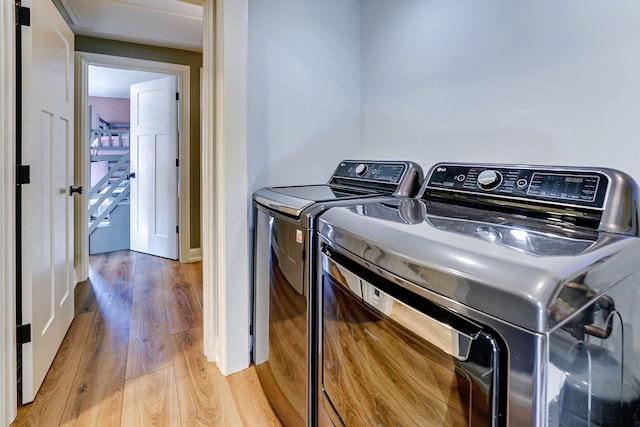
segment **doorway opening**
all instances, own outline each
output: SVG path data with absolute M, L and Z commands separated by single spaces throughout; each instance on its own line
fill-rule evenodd
M 128 138 L 131 131 L 120 121 L 125 115 L 121 111 L 101 126 L 96 113 L 102 114 L 118 103 L 121 109 L 125 108 L 125 101 L 106 100 L 112 106 L 104 106 L 104 99 L 98 100 L 94 95 L 100 93 L 90 89 L 95 82 L 113 81 L 116 74 L 130 75 L 145 81 L 155 81 L 172 77 L 176 83 L 173 103 L 178 97 L 176 132 L 177 136 L 176 159 L 171 161 L 177 176 L 177 220 L 172 229 L 177 235 L 177 258 L 182 262 L 188 261 L 190 242 L 189 158 L 190 146 L 189 125 L 189 108 L 190 66 L 89 53 L 77 52 L 76 57 L 76 145 L 75 149 L 77 181 L 82 183 L 87 190 L 76 203 L 75 250 L 77 255 L 76 275 L 79 282 L 88 277 L 88 257 L 90 252 L 106 250 L 119 244 L 126 244 L 127 229 L 126 220 L 126 197 L 131 194 L 124 189 L 131 181 L 133 170 L 127 171 L 126 160 L 115 158 L 127 151 L 131 152 Z M 104 226 L 94 222 L 105 218 L 112 224 L 117 224 L 110 233 L 94 232 Z M 110 181 L 118 183 L 111 196 L 105 196 L 104 187 Z M 105 179 L 105 174 L 96 179 L 101 170 L 109 172 L 110 166 L 115 177 Z M 111 242 L 102 242 L 98 234 L 111 234 Z M 94 224 L 92 232 L 98 237 L 90 237 L 90 224 Z M 100 78 L 99 72 L 108 74 L 108 79 Z M 114 91 L 112 96 L 103 98 L 118 98 L 123 96 L 122 92 L 116 97 Z M 111 211 L 109 205 L 108 199 L 115 202 Z M 99 155 L 113 157 L 100 159 Z M 90 196 L 92 183 L 95 190 Z M 96 201 L 89 203 L 92 196 Z
M 89 255 L 92 255 L 131 248 L 131 229 L 130 225 L 131 207 L 131 184 L 135 178 L 135 172 L 131 173 L 131 95 L 132 85 L 169 77 L 167 74 L 136 70 L 90 65 L 88 84 L 88 111 L 90 131 L 85 143 L 89 144 L 89 185 L 87 189 L 89 226 Z M 163 165 L 156 162 L 155 166 L 161 168 L 174 165 Z

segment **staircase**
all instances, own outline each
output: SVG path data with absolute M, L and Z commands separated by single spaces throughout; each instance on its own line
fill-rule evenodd
M 104 154 L 106 147 L 102 147 L 99 155 L 91 155 L 92 163 L 91 171 L 92 175 L 104 173 L 100 179 L 92 185 L 88 193 L 89 205 L 89 253 L 93 254 L 129 248 L 129 202 L 130 186 L 129 182 L 130 166 L 130 153 L 121 154 L 122 149 L 117 155 Z

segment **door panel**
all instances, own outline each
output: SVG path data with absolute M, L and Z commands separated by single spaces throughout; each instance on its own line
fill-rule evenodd
M 23 120 L 22 163 L 30 165 L 31 175 L 30 184 L 22 186 L 22 308 L 22 324 L 31 324 L 31 342 L 22 346 L 22 403 L 33 401 L 73 318 L 73 202 L 68 189 L 73 183 L 73 35 L 51 1 L 35 1 L 23 6 L 31 7 L 31 27 L 23 27 L 23 88 Z
M 178 222 L 178 180 L 176 163 L 177 155 L 177 123 L 176 78 L 173 76 L 166 78 L 131 85 L 131 172 L 136 175 L 131 180 L 131 225 L 131 249 L 137 251 L 173 259 L 178 259 L 178 235 L 176 229 Z

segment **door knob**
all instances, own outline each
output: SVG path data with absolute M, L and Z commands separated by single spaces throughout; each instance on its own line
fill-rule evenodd
M 70 196 L 73 196 L 74 193 L 81 194 L 83 194 L 83 186 L 76 187 L 72 186 L 70 186 Z
M 135 172 L 132 172 L 129 174 L 129 178 L 132 179 L 136 177 L 136 173 Z

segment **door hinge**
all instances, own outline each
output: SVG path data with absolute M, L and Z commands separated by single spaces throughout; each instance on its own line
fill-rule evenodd
M 176 233 L 179 233 L 179 226 L 176 226 Z
M 31 183 L 30 182 L 30 165 L 18 165 L 17 168 L 17 174 L 16 181 L 18 185 L 27 184 Z
M 24 324 L 22 325 L 18 325 L 17 328 L 17 335 L 16 333 L 17 344 L 20 345 L 25 344 L 31 342 L 31 325 L 29 324 Z
M 249 326 L 249 335 L 252 336 L 253 334 L 253 326 L 251 323 Z
M 176 159 L 176 167 L 179 167 L 179 159 Z
M 26 26 L 30 26 L 30 8 L 17 5 L 16 6 L 16 25 Z
M 179 101 L 180 100 L 179 93 L 180 92 L 176 92 L 176 101 Z

